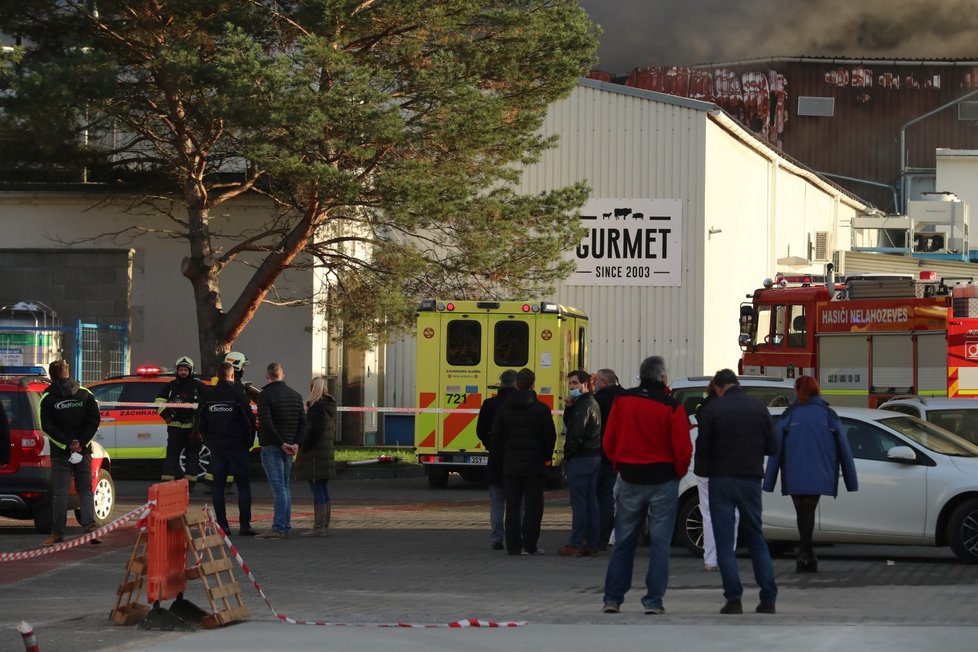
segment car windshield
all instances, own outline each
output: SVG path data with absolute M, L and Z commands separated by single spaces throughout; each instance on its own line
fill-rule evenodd
M 741 385 L 741 389 L 749 395 L 761 400 L 767 407 L 787 407 L 796 400 L 796 394 L 792 387 Z M 695 415 L 696 411 L 705 399 L 707 395 L 705 386 L 699 387 L 672 388 L 671 395 L 685 408 L 688 415 Z
M 879 420 L 880 422 L 914 441 L 916 443 L 934 452 L 950 456 L 973 457 L 978 457 L 978 447 L 949 431 L 915 417 L 904 415 L 896 415 Z
M 970 409 L 956 408 L 954 409 L 932 409 L 927 411 L 927 420 L 968 440 L 972 443 L 978 443 L 978 409 Z

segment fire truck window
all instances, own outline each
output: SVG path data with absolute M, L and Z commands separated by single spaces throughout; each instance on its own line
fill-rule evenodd
M 449 321 L 447 332 L 447 343 L 446 360 L 448 364 L 458 366 L 475 366 L 481 362 L 481 323 L 474 321 L 462 320 Z
M 494 334 L 494 344 L 493 361 L 496 366 L 505 367 L 524 367 L 528 362 L 529 350 L 529 327 L 527 323 L 522 321 L 503 321 L 495 323 Z
M 784 341 L 784 334 L 786 330 L 786 306 L 780 305 L 774 307 L 771 332 L 769 338 L 769 343 L 777 345 L 783 345 Z
M 789 307 L 789 313 L 790 319 L 788 323 L 788 347 L 804 347 L 806 343 L 807 320 L 803 305 L 793 305 Z
M 771 326 L 771 310 L 769 306 L 759 306 L 757 312 L 757 319 L 755 323 L 751 325 L 753 329 L 753 338 L 755 344 L 763 344 L 768 342 L 769 338 L 769 333 Z

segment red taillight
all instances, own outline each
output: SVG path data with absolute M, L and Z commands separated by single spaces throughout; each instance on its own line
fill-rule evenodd
M 447 304 L 446 305 L 446 310 L 450 311 L 454 311 L 455 307 L 453 303 L 449 303 Z
M 531 308 L 529 304 L 523 304 L 522 307 L 522 311 L 525 313 L 530 312 Z
M 44 450 L 45 442 L 44 436 L 38 432 L 26 431 L 12 433 L 12 441 L 20 443 L 20 465 L 31 467 L 50 467 L 50 456 L 42 455 Z
M 425 463 L 433 463 L 439 460 L 436 455 L 420 455 L 420 462 L 424 464 Z
M 162 371 L 160 367 L 156 366 L 139 366 L 136 371 L 136 375 L 143 376 L 155 376 L 159 375 Z

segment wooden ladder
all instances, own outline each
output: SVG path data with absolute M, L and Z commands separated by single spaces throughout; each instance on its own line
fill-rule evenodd
M 241 589 L 234 575 L 234 561 L 228 556 L 224 540 L 213 527 L 201 508 L 190 509 L 183 522 L 189 543 L 190 552 L 194 555 L 193 565 L 188 567 L 187 580 L 199 578 L 202 582 L 212 612 L 203 618 L 202 625 L 206 628 L 215 628 L 232 622 L 245 620 L 249 613 L 241 598 Z

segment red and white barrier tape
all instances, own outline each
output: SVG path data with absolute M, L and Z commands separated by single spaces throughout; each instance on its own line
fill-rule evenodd
M 410 623 L 341 623 L 313 620 L 301 620 L 292 618 L 276 611 L 265 594 L 261 586 L 256 579 L 227 534 L 215 521 L 209 508 L 205 505 L 204 510 L 210 526 L 221 535 L 225 543 L 237 562 L 269 609 L 276 618 L 288 624 L 326 626 L 367 627 L 404 628 L 508 628 L 519 627 L 527 625 L 527 621 L 492 621 L 477 619 L 464 619 L 447 623 L 426 624 Z
M 14 561 L 35 558 L 78 547 L 121 527 L 126 522 L 138 515 L 140 520 L 136 523 L 137 528 L 142 524 L 151 507 L 156 501 L 151 501 L 133 510 L 119 518 L 89 533 L 71 540 L 49 546 L 21 552 L 7 553 L 0 553 L 0 562 Z
M 428 414 L 479 414 L 480 409 L 476 408 L 423 408 L 401 407 L 378 407 L 340 406 L 336 409 L 341 412 L 362 413 Z M 122 407 L 139 408 L 147 410 L 156 410 L 161 407 L 188 409 L 196 409 L 197 404 L 189 403 L 169 403 L 165 404 L 109 401 L 98 402 L 101 408 L 118 408 Z M 563 410 L 552 410 L 552 414 L 557 415 L 563 414 Z

